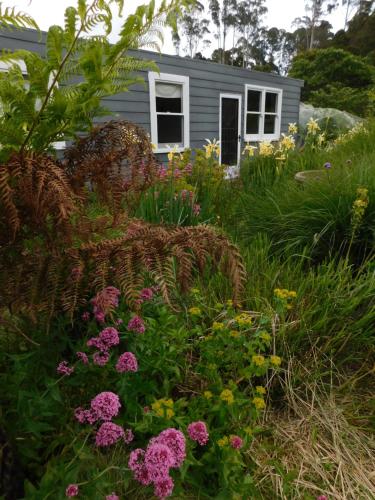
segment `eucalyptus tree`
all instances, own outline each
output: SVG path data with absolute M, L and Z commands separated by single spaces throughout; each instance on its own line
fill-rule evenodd
M 305 0 L 305 7 L 306 15 L 302 17 L 296 18 L 293 23 L 295 26 L 306 28 L 308 35 L 307 46 L 308 50 L 314 48 L 316 37 L 315 37 L 317 26 L 319 25 L 326 15 L 330 14 L 338 5 L 338 0 Z
M 238 42 L 240 48 L 243 54 L 243 67 L 248 67 L 251 57 L 252 48 L 255 47 L 261 35 L 263 16 L 267 13 L 268 9 L 265 5 L 265 0 L 243 0 L 237 4 L 236 12 L 237 22 L 237 28 L 241 36 Z
M 187 53 L 192 58 L 194 57 L 200 47 L 201 42 L 205 48 L 205 46 L 210 43 L 210 40 L 203 38 L 210 33 L 209 27 L 210 23 L 209 20 L 204 17 L 205 7 L 201 2 L 197 1 L 192 5 L 182 10 L 181 14 L 179 17 L 177 25 L 172 34 L 172 39 L 178 54 L 181 46 L 181 42 L 186 40 L 187 46 Z

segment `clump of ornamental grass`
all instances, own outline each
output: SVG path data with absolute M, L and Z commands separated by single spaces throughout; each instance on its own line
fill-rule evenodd
M 330 498 L 355 500 L 359 498 L 369 500 L 373 498 L 375 489 L 374 465 L 375 461 L 375 443 L 369 432 L 363 427 L 363 417 L 356 423 L 359 394 L 342 394 L 332 386 L 325 389 L 322 381 L 306 386 L 302 389 L 295 389 L 291 383 L 291 371 L 294 367 L 290 364 L 282 384 L 284 405 L 283 411 L 270 411 L 266 416 L 266 422 L 272 423 L 271 436 L 254 442 L 249 454 L 256 464 L 255 482 L 265 498 L 269 495 L 296 500 L 303 498 Z M 369 400 L 371 394 L 365 393 L 359 397 Z M 340 378 L 341 382 L 345 383 L 345 378 Z

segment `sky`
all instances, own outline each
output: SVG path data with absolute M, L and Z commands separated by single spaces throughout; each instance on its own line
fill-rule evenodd
M 65 7 L 72 5 L 76 5 L 76 0 L 6 0 L 2 2 L 4 6 L 15 6 L 20 10 L 27 12 L 35 19 L 41 29 L 46 30 L 50 25 L 57 24 L 63 24 Z M 305 0 L 267 0 L 268 13 L 265 19 L 265 24 L 269 27 L 275 26 L 279 28 L 290 30 L 293 20 L 304 15 Z M 341 6 L 326 18 L 332 25 L 334 32 L 344 27 L 345 9 Z M 175 54 L 169 30 L 164 35 L 164 43 L 162 49 L 163 53 Z M 125 15 L 133 12 L 137 6 L 147 2 L 147 0 L 125 0 Z M 114 32 L 111 39 L 115 39 L 115 35 L 121 25 L 121 20 L 117 18 L 113 22 Z M 200 0 L 203 4 L 208 5 L 208 0 Z

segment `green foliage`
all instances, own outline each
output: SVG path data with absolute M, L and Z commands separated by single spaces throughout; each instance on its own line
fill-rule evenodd
M 111 114 L 101 103 L 101 98 L 128 90 L 132 84 L 142 81 L 135 73 L 141 70 L 150 69 L 157 70 L 155 63 L 127 56 L 127 50 L 148 46 L 157 47 L 161 37 L 161 28 L 166 22 L 172 23 L 181 2 L 177 0 L 163 1 L 158 8 L 154 2 L 137 7 L 134 14 L 127 17 L 120 31 L 119 40 L 114 44 L 110 44 L 107 37 L 112 28 L 111 4 L 116 4 L 120 13 L 124 0 L 96 1 L 79 0 L 77 7 L 66 8 L 64 26 L 50 26 L 46 39 L 46 53 L 42 56 L 25 50 L 3 51 L 0 60 L 10 64 L 10 72 L 0 74 L 0 105 L 4 112 L 0 118 L 1 151 L 0 160 L 5 161 L 12 151 L 29 150 L 40 152 L 48 150 L 54 141 L 65 140 L 91 128 L 94 117 Z M 7 10 L 3 13 L 4 20 L 17 28 L 21 23 L 32 25 L 32 21 Z M 27 81 L 23 78 L 18 61 L 23 61 L 27 69 Z M 91 36 L 101 29 L 103 34 Z
M 367 92 L 374 81 L 374 68 L 367 63 L 363 58 L 354 55 L 341 49 L 331 48 L 327 49 L 311 50 L 299 54 L 294 58 L 288 76 L 304 79 L 305 84 L 302 90 L 302 99 L 317 106 L 338 108 L 362 115 L 366 112 L 369 105 L 369 96 Z

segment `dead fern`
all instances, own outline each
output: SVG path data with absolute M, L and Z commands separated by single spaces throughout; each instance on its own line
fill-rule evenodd
M 6 306 L 12 311 L 26 312 L 35 319 L 41 311 L 50 319 L 58 312 L 67 311 L 71 317 L 94 294 L 108 286 L 114 286 L 120 289 L 130 307 L 137 309 L 139 293 L 146 279 L 151 279 L 159 286 L 165 301 L 172 305 L 179 294 L 187 291 L 199 273 L 221 271 L 231 281 L 234 301 L 240 300 L 245 280 L 244 264 L 238 250 L 225 236 L 208 226 L 183 227 L 152 225 L 140 220 L 129 219 L 124 210 L 120 210 L 123 204 L 134 202 L 136 196 L 154 181 L 156 164 L 148 137 L 141 129 L 126 122 L 112 122 L 94 130 L 90 136 L 82 139 L 68 150 L 63 164 L 45 155 L 14 156 L 4 165 L 0 165 L 0 283 L 2 290 L 0 297 L 0 308 Z M 88 186 L 99 195 L 105 214 L 89 214 L 93 207 L 88 191 Z

